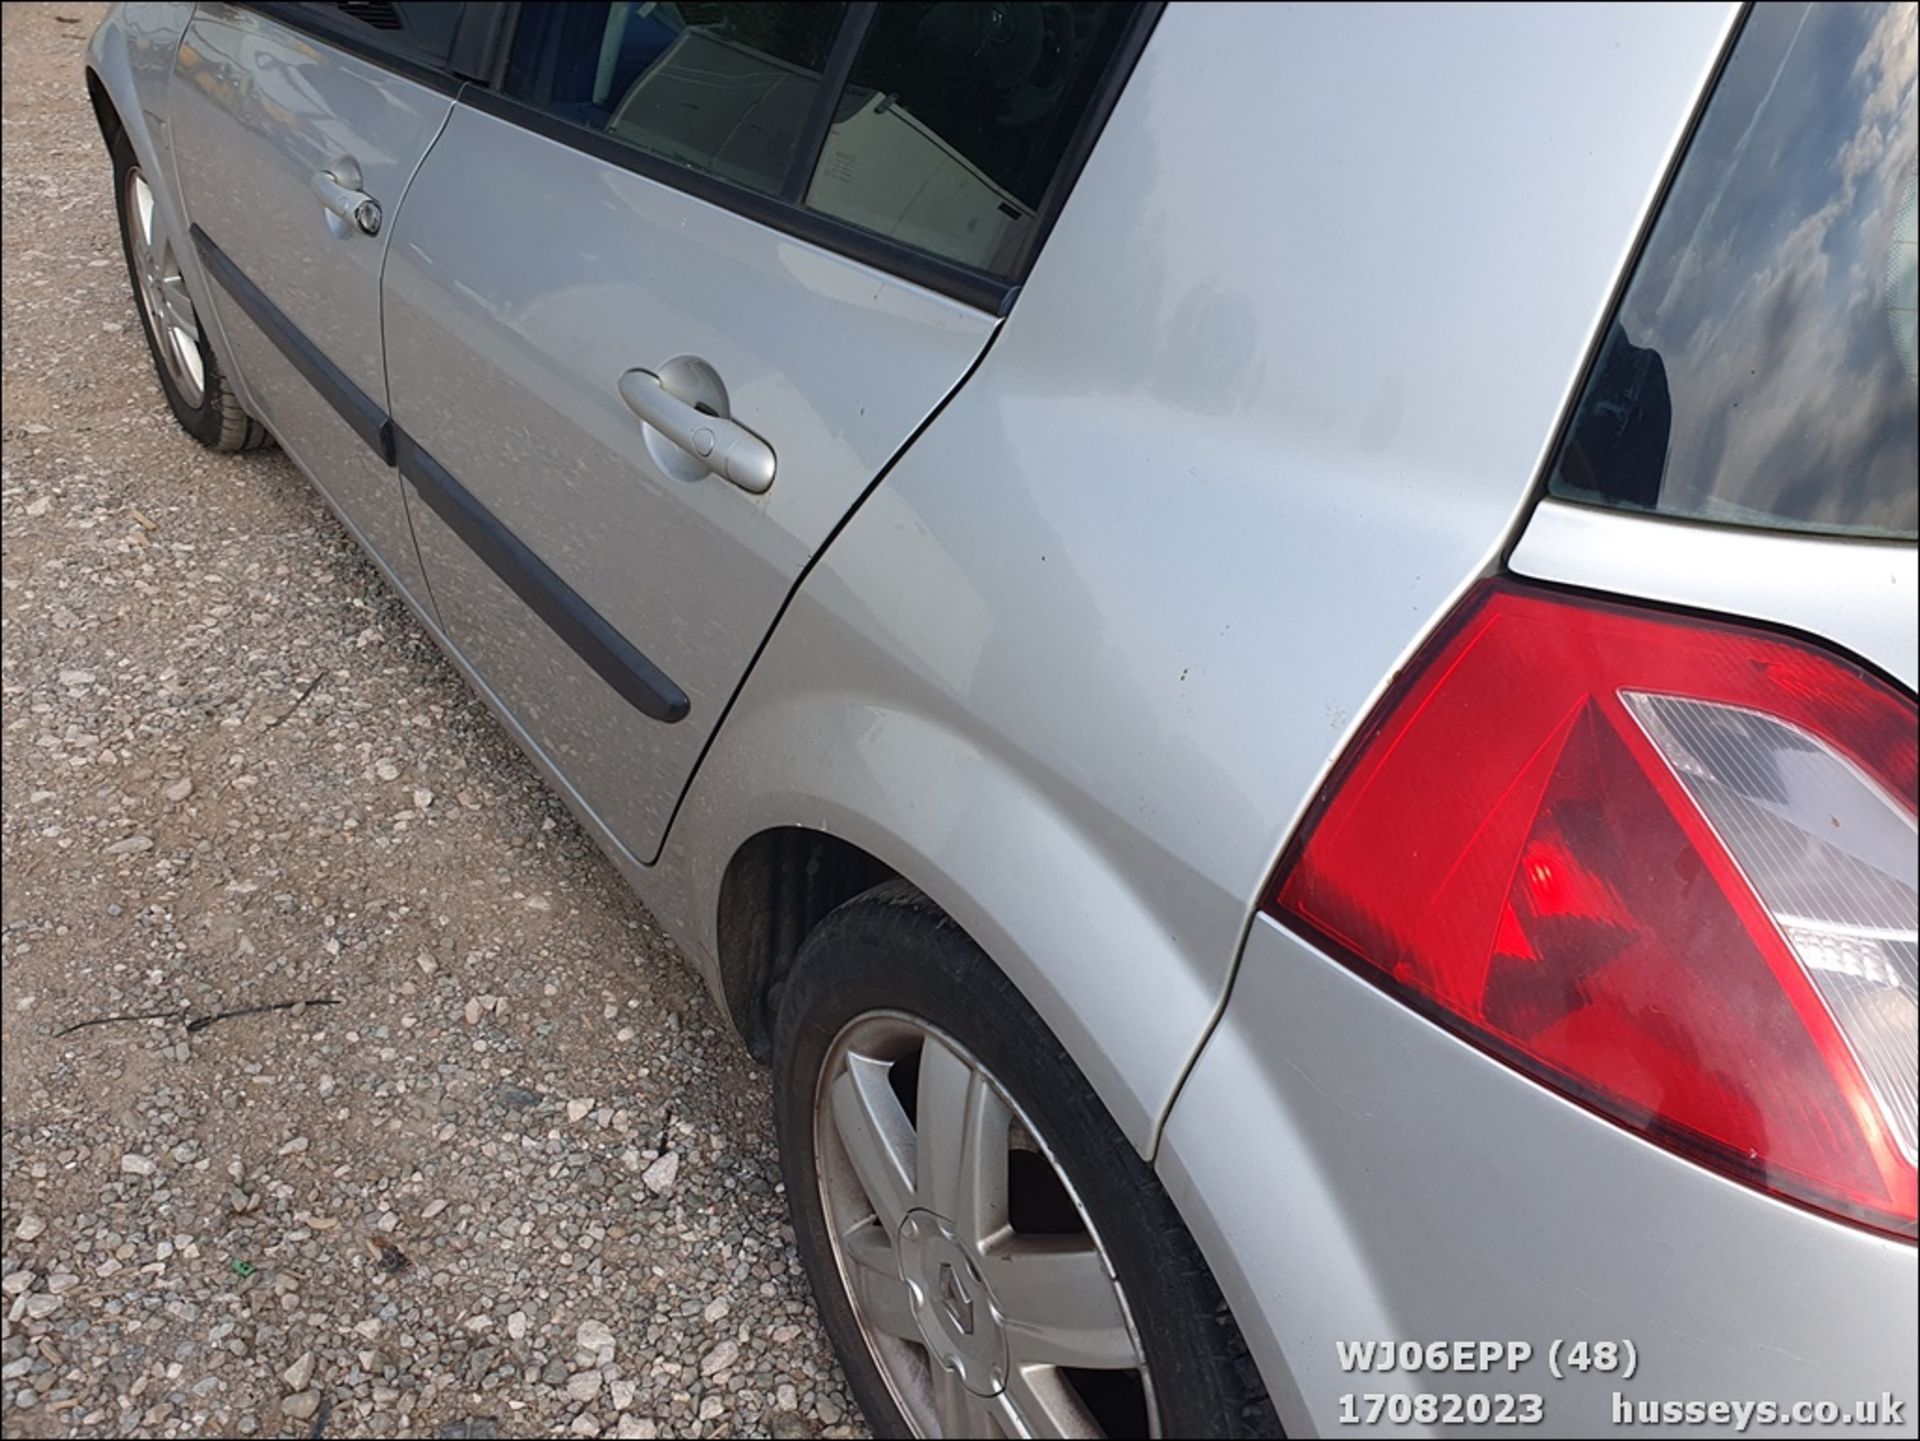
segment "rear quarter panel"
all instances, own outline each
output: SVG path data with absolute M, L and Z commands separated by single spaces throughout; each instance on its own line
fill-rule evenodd
M 1563 1098 L 1453 1036 L 1264 916 L 1255 920 L 1231 1007 L 1181 1094 L 1165 1133 L 1158 1170 L 1209 1257 L 1290 1435 L 1486 1435 L 1733 1434 L 1733 1427 L 1619 1426 L 1614 1395 L 1627 1401 L 1834 1402 L 1846 1408 L 1890 1392 L 1907 1403 L 1904 1425 L 1877 1427 L 1886 1436 L 1914 1434 L 1917 1252 L 1911 1243 L 1817 1216 L 1717 1175 Z M 1533 1426 L 1341 1424 L 1342 1397 L 1394 1394 L 1539 1394 L 1543 1415 Z M 1339 1342 L 1523 1341 L 1535 1354 L 1470 1371 L 1345 1370 Z M 1632 1371 L 1552 1367 L 1554 1341 L 1632 1343 Z M 1752 1427 L 1754 1435 L 1817 1434 L 1813 1426 Z
M 650 895 L 711 956 L 717 887 L 733 849 L 765 825 L 821 826 L 863 845 L 918 884 L 966 926 L 1034 1002 L 1137 1146 L 1146 1151 L 1222 996 L 1258 893 L 1285 833 L 1365 710 L 1429 627 L 1497 556 L 1521 510 L 1633 240 L 1732 23 L 1733 6 L 1286 8 L 1184 5 L 1167 10 L 1011 316 L 980 368 L 849 523 L 793 601 L 694 782 Z

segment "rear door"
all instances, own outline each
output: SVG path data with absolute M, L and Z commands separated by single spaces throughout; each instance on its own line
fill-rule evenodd
M 378 5 L 199 5 L 178 48 L 168 105 L 176 170 L 195 245 L 213 283 L 218 320 L 261 418 L 403 587 L 424 601 L 425 592 L 398 482 L 387 455 L 386 388 L 381 346 L 379 281 L 389 225 L 408 182 L 446 120 L 458 82 L 448 68 L 463 5 L 399 3 Z
M 1140 33 L 1141 12 L 1107 5 L 648 3 L 523 6 L 495 87 L 468 87 L 410 192 L 386 268 L 385 329 L 400 471 L 437 611 L 453 642 L 586 804 L 635 857 L 650 860 L 703 746 L 804 567 L 879 473 L 980 357 Z

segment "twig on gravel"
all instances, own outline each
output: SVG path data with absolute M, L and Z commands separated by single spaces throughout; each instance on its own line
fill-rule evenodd
M 57 1038 L 88 1027 L 115 1023 L 179 1017 L 184 1021 L 186 1031 L 190 1034 L 204 1030 L 219 1021 L 242 1016 L 287 1010 L 308 1006 L 328 1006 L 340 1004 L 340 1000 L 331 996 L 303 1000 L 293 1000 L 231 1009 L 198 1017 L 189 1017 L 183 1008 L 93 1018 L 72 1024 L 55 1032 Z
M 182 1008 L 158 1011 L 97 1017 L 75 1023 L 55 1032 L 57 1038 L 88 1027 L 106 1024 L 154 1019 L 163 1019 L 186 1014 Z
M 340 1004 L 339 998 L 321 997 L 305 1000 L 294 1000 L 232 1009 L 189 1020 L 185 1029 L 190 1033 L 201 1031 L 221 1020 L 248 1015 L 289 1010 L 307 1006 L 330 1006 Z
M 278 717 L 267 724 L 266 729 L 272 729 L 286 721 L 315 690 L 326 674 L 323 670 L 315 676 L 289 708 Z

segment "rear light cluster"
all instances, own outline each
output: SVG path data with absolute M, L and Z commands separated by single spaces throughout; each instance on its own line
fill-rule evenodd
M 1837 657 L 1779 635 L 1497 582 L 1478 588 L 1383 703 L 1279 868 L 1267 909 L 1448 1027 L 1608 1117 L 1748 1183 L 1853 1220 L 1909 1236 L 1916 1232 L 1916 771 L 1916 704 L 1891 686 Z

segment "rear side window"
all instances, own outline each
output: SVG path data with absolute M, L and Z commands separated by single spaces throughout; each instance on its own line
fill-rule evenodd
M 503 85 L 507 94 L 661 159 L 770 195 L 782 190 L 819 91 L 820 78 L 845 18 L 846 4 L 773 0 L 769 3 L 667 3 L 555 4 L 522 8 Z
M 1072 137 L 1125 33 L 1130 7 L 1096 3 L 916 3 L 896 0 L 880 6 L 859 50 L 804 200 L 810 208 L 909 246 L 991 273 L 1012 274 Z
M 1586 384 L 1548 486 L 1560 497 L 1731 524 L 1908 539 L 1920 528 L 1920 390 L 1916 361 L 1916 6 L 1895 4 L 1760 4 L 1752 11 L 1699 125 Z
M 634 153 L 746 189 L 777 204 L 741 209 L 855 253 L 897 245 L 1002 283 L 1018 274 L 1037 236 L 1053 185 L 1075 163 L 1084 123 L 1124 47 L 1140 7 L 1093 0 L 953 0 L 847 4 L 810 0 L 646 0 L 642 3 L 522 5 L 501 84 L 502 95 L 612 140 Z M 730 204 L 689 179 L 688 188 Z

